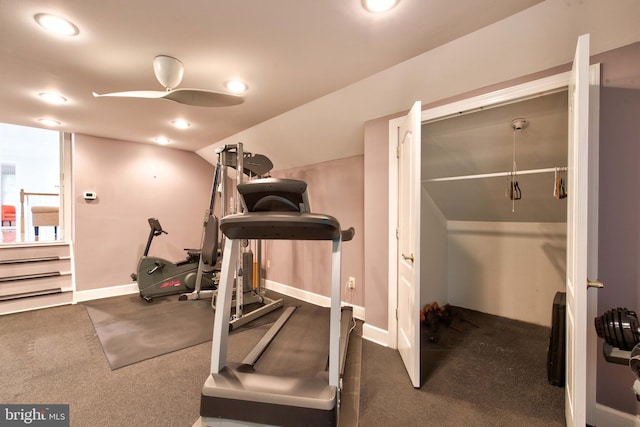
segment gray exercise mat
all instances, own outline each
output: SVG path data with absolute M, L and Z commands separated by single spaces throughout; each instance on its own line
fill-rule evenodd
M 136 294 L 85 302 L 83 303 L 93 324 L 108 362 L 113 370 L 135 363 L 206 342 L 211 340 L 214 314 L 210 300 L 186 301 L 178 301 L 177 295 L 161 298 L 154 298 L 152 303 L 145 302 Z

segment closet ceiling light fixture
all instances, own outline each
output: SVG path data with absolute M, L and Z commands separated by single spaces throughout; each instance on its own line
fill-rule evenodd
M 51 104 L 63 104 L 67 102 L 66 98 L 58 94 L 52 93 L 47 93 L 43 92 L 38 94 L 39 97 L 44 101 Z
M 79 34 L 79 30 L 77 26 L 65 19 L 58 16 L 53 15 L 44 13 L 39 13 L 34 16 L 34 18 L 39 25 L 50 32 L 58 35 L 69 36 L 74 36 Z
M 526 119 L 521 118 L 517 118 L 512 120 L 511 125 L 512 123 L 512 127 L 515 131 L 519 131 L 524 129 L 528 127 L 529 123 Z
M 391 9 L 396 6 L 399 0 L 362 0 L 363 7 L 369 12 L 378 13 L 387 11 Z

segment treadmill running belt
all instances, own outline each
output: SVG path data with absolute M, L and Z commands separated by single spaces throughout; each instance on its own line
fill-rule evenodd
M 302 378 L 314 378 L 319 372 L 326 371 L 329 353 L 329 309 L 305 303 L 301 303 L 297 309 L 254 366 L 255 371 L 262 374 Z

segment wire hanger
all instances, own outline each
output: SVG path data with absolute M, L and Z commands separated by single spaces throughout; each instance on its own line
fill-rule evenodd
M 567 198 L 566 185 L 566 175 L 565 177 L 566 169 L 563 173 L 563 168 L 556 168 L 554 176 L 554 196 L 557 200 L 561 200 Z

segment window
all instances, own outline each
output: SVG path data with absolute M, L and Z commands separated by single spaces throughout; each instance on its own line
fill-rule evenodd
M 2 220 L 0 238 L 0 243 L 55 241 L 61 238 L 62 211 L 60 186 L 61 166 L 61 132 L 0 123 L 0 200 L 2 207 Z

